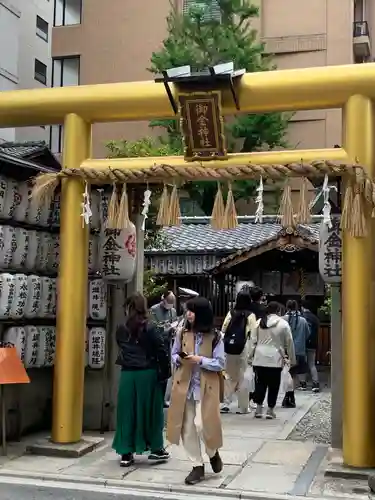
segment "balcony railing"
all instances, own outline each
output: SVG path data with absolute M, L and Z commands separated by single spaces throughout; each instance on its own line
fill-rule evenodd
M 353 24 L 353 36 L 354 38 L 361 37 L 369 37 L 369 29 L 367 21 L 355 21 Z

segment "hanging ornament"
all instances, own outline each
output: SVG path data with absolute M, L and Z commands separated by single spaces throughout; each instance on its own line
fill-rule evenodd
M 257 192 L 258 194 L 256 198 L 257 208 L 255 214 L 255 223 L 262 223 L 263 221 L 264 206 L 263 197 L 264 189 L 263 180 L 261 176 L 259 183 L 259 187 L 258 185 Z
M 170 199 L 167 185 L 165 183 L 162 195 L 160 199 L 159 209 L 158 212 L 156 224 L 159 226 L 164 226 L 168 225 L 169 219 L 169 203 Z
M 119 210 L 119 205 L 117 187 L 115 183 L 113 185 L 112 193 L 108 206 L 108 210 L 106 222 L 106 228 L 111 229 L 117 229 L 118 218 Z
M 223 229 L 233 229 L 238 227 L 238 223 L 237 214 L 236 210 L 234 197 L 231 183 L 228 183 L 228 191 L 226 207 L 225 206 L 224 220 Z
M 322 212 L 323 216 L 323 224 L 327 225 L 330 229 L 332 227 L 331 214 L 330 194 L 331 190 L 337 191 L 337 187 L 334 185 L 329 185 L 329 179 L 327 173 L 324 178 L 323 185 L 320 191 L 315 198 L 309 205 L 310 211 L 322 197 L 323 199 L 323 208 Z
M 222 191 L 220 183 L 218 181 L 217 191 L 211 216 L 211 221 L 210 223 L 212 228 L 219 230 L 223 228 L 225 209 Z
M 296 222 L 300 224 L 308 224 L 311 222 L 311 218 L 310 205 L 308 199 L 308 180 L 306 177 L 301 180 L 301 183 L 299 201 L 298 212 L 296 216 Z
M 146 220 L 148 217 L 149 208 L 151 204 L 151 197 L 152 193 L 149 189 L 148 186 L 145 192 L 144 191 L 143 208 L 141 214 L 143 216 L 142 229 L 144 232 L 145 230 Z
M 177 226 L 181 225 L 181 216 L 179 203 L 179 199 L 177 187 L 178 186 L 174 185 L 173 188 L 171 195 L 169 208 L 168 223 L 169 226 Z
M 290 179 L 287 179 L 284 188 L 282 195 L 280 204 L 279 215 L 281 222 L 282 227 L 286 229 L 295 227 L 294 214 L 293 209 L 291 192 Z
M 82 227 L 89 225 L 91 220 L 92 214 L 89 189 L 87 181 L 86 183 L 85 181 L 85 189 L 83 195 L 83 203 L 81 204 L 82 208 L 81 216 L 82 218 Z
M 122 191 L 120 203 L 118 208 L 117 221 L 116 228 L 119 229 L 124 229 L 128 228 L 131 222 L 130 220 L 129 213 L 129 204 L 127 190 L 127 186 L 124 182 L 122 189 Z

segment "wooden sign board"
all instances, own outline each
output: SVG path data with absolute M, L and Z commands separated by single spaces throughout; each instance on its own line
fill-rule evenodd
M 16 348 L 12 347 L 7 347 L 5 348 L 0 348 L 0 385 L 18 384 L 31 383 L 29 378 L 22 362 L 17 353 Z
M 335 284 L 341 283 L 342 279 L 342 235 L 340 227 L 340 216 L 332 215 L 331 218 L 332 226 L 330 227 L 322 222 L 320 230 L 319 257 L 319 270 L 322 277 L 326 283 Z
M 224 124 L 221 112 L 221 93 L 218 91 L 210 92 L 197 92 L 185 94 L 179 94 L 178 98 L 181 123 L 181 127 L 183 135 L 185 150 L 184 156 L 186 161 L 207 161 L 227 158 L 226 144 L 224 132 Z

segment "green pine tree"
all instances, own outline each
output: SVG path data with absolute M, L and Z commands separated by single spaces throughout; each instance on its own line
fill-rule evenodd
M 162 48 L 152 54 L 150 71 L 154 74 L 159 74 L 164 70 L 189 64 L 193 70 L 198 70 L 224 62 L 233 61 L 235 69 L 244 69 L 248 72 L 270 71 L 274 69 L 271 59 L 265 53 L 264 46 L 258 39 L 257 31 L 252 28 L 252 21 L 259 15 L 258 8 L 252 4 L 250 0 L 185 0 L 185 7 L 183 12 L 178 11 L 171 2 L 171 10 L 167 20 L 167 36 L 162 44 Z M 278 113 L 239 115 L 226 123 L 228 150 L 234 151 L 239 149 L 234 145 L 239 143 L 241 152 L 248 152 L 286 146 L 285 139 L 289 116 Z M 182 142 L 177 120 L 158 120 L 151 122 L 150 126 L 162 128 L 163 134 L 157 139 L 144 139 L 131 144 L 124 141 L 117 143 L 118 156 L 132 156 L 131 151 L 141 153 L 142 156 L 161 156 L 167 154 L 182 154 Z M 185 185 L 191 199 L 195 201 L 207 216 L 211 213 L 216 192 L 216 182 L 192 182 Z M 255 181 L 237 181 L 234 186 L 235 199 L 250 198 L 254 193 Z M 114 147 L 112 143 L 112 156 Z

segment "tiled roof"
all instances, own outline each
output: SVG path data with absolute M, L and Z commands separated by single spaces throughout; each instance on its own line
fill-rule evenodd
M 249 250 L 252 248 L 276 239 L 279 232 L 282 228 L 275 216 L 264 217 L 264 223 L 254 223 L 254 217 L 239 217 L 239 227 L 229 230 L 215 230 L 209 224 L 209 218 L 183 218 L 182 225 L 177 227 L 166 227 L 161 230 L 166 242 L 165 248 L 146 250 L 147 254 L 160 254 L 207 253 L 232 253 L 239 250 Z M 308 226 L 299 226 L 299 233 L 312 241 L 318 241 L 319 235 L 320 217 Z
M 41 152 L 47 148 L 46 142 L 42 141 L 34 142 L 26 142 L 20 143 L 8 142 L 0 143 L 0 152 L 5 153 L 12 156 L 20 158 L 24 158 L 33 155 L 33 154 Z

